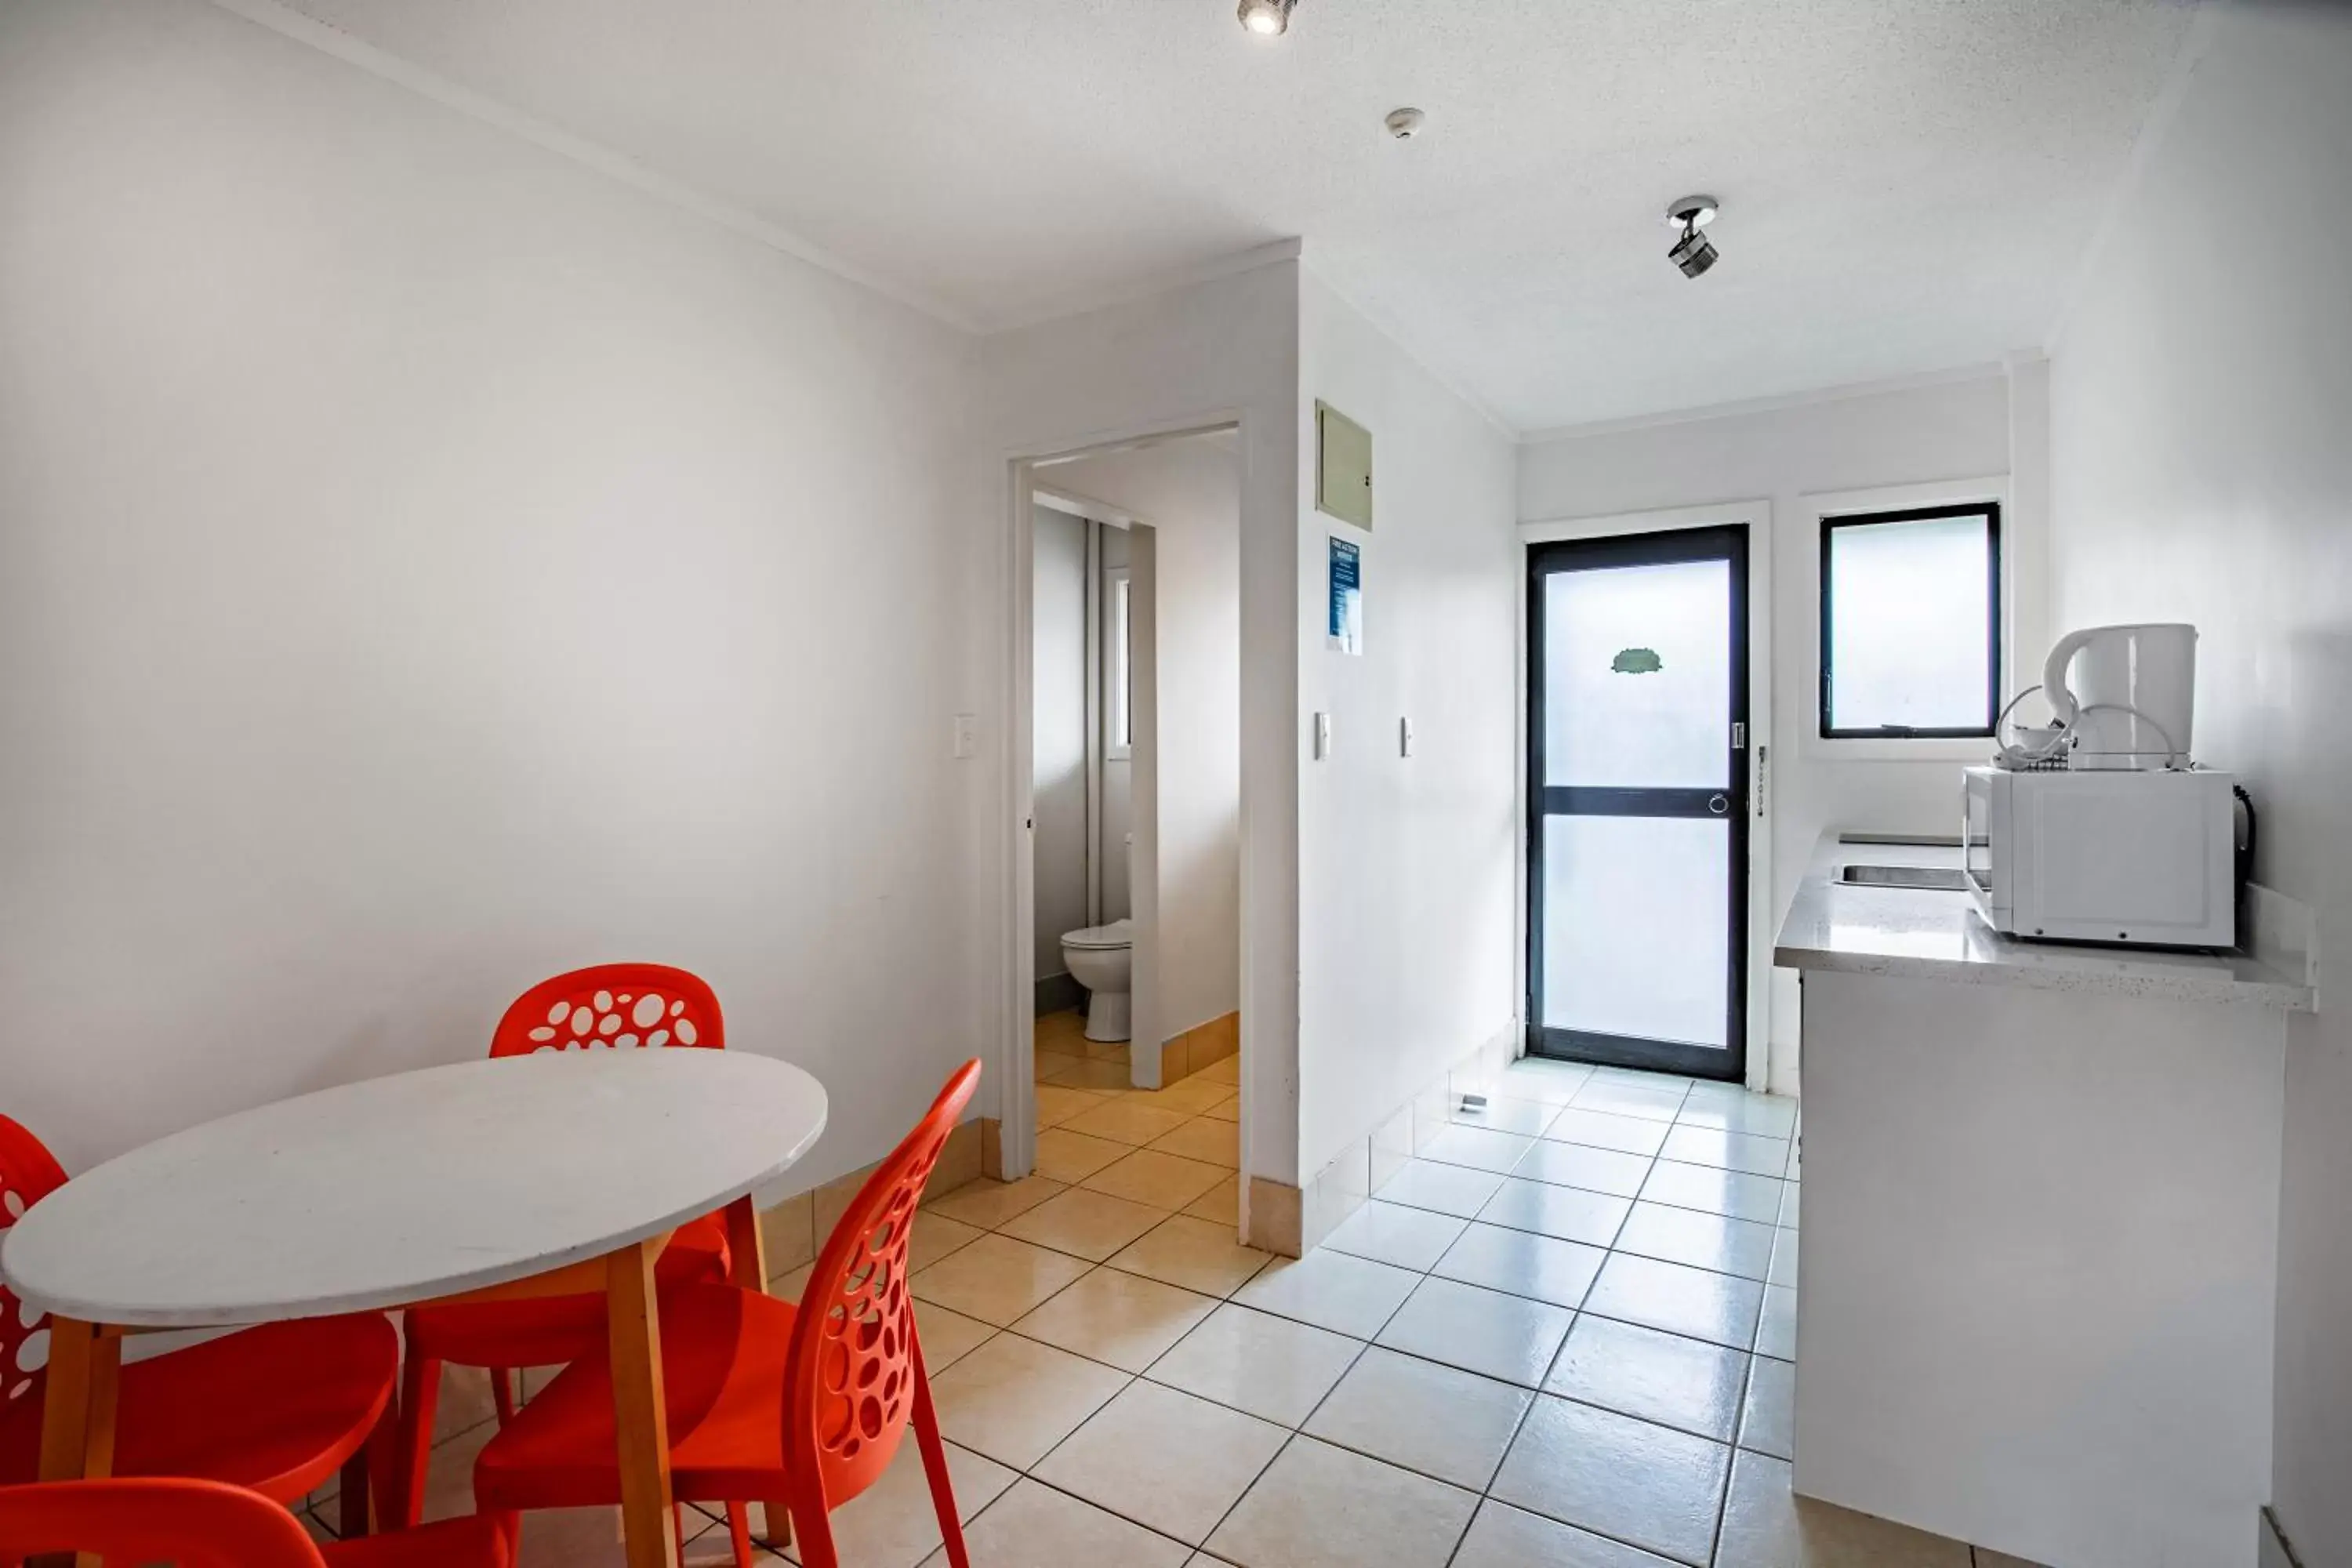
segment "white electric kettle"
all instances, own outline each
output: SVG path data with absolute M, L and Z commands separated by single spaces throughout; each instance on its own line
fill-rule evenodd
M 2140 624 L 2086 628 L 2062 637 L 2049 653 L 2042 677 L 2044 695 L 2066 733 L 2070 769 L 2151 769 L 2189 766 L 2192 739 L 2197 630 L 2188 624 Z

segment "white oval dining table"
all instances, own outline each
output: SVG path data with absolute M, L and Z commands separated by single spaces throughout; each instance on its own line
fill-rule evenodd
M 437 1067 L 339 1086 L 188 1128 L 78 1175 L 33 1206 L 0 1243 L 0 1273 L 28 1308 L 53 1315 L 41 1460 L 43 1479 L 104 1475 L 111 1463 L 114 1387 L 124 1331 L 241 1325 L 440 1302 L 604 1290 L 608 1301 L 627 1559 L 631 1568 L 671 1568 L 678 1560 L 660 1374 L 654 1262 L 676 1226 L 725 1209 L 737 1283 L 764 1289 L 765 1271 L 752 1196 L 804 1155 L 826 1124 L 827 1096 L 810 1074 L 781 1061 L 740 1051 L 634 1048 L 541 1053 Z

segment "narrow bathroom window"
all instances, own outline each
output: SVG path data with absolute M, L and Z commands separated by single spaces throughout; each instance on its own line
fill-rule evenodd
M 1112 761 L 1129 757 L 1132 736 L 1131 710 L 1129 574 L 1126 569 L 1115 569 L 1106 574 L 1109 592 L 1106 629 L 1106 658 L 1103 664 L 1104 693 L 1105 755 Z

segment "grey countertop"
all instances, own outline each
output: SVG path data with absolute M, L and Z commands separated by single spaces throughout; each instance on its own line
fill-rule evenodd
M 2314 1005 L 2311 989 L 2245 955 L 2175 952 L 2141 948 L 2037 942 L 2003 936 L 1984 921 L 1968 893 L 1850 885 L 1838 880 L 1839 868 L 1851 863 L 1958 868 L 1957 847 L 1843 843 L 1834 831 L 1821 838 L 1778 934 L 1773 963 L 1780 967 L 2071 992 L 2147 996 L 2200 1002 L 2245 1002 L 2307 1012 Z

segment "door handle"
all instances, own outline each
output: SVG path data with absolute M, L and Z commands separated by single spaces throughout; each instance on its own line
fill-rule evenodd
M 1711 814 L 1720 816 L 1727 814 L 1729 803 L 1725 795 L 1716 795 L 1709 799 L 1707 805 Z

